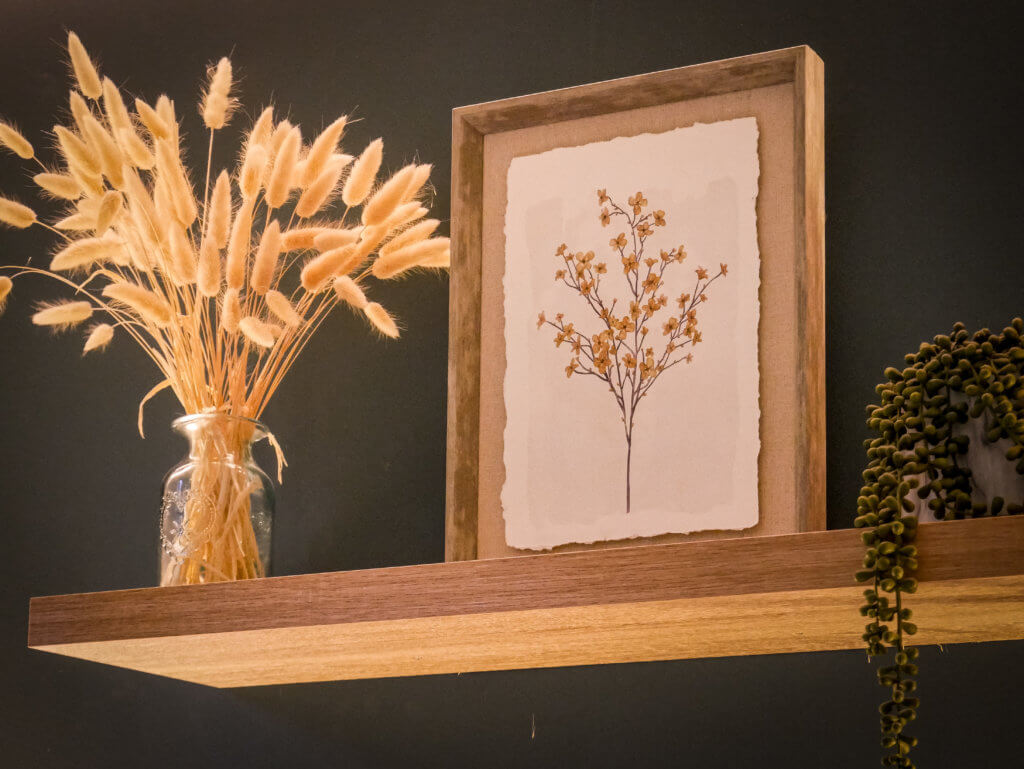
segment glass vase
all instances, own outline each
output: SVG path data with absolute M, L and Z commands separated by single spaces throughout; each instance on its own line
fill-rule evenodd
M 250 419 L 218 413 L 186 415 L 174 421 L 172 427 L 189 441 L 188 455 L 165 476 L 160 526 L 160 586 L 183 585 L 263 577 L 268 574 L 274 506 L 272 482 L 253 460 L 252 447 L 269 433 L 262 424 Z

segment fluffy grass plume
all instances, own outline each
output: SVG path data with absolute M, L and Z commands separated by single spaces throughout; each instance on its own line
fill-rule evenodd
M 0 224 L 18 228 L 43 227 L 58 235 L 47 268 L 31 264 L 0 266 L 0 309 L 18 280 L 35 276 L 51 278 L 67 298 L 37 309 L 32 322 L 58 331 L 102 315 L 87 332 L 82 352 L 98 351 L 121 339 L 132 339 L 156 367 L 160 378 L 139 406 L 152 396 L 166 388 L 189 414 L 216 413 L 258 420 L 311 337 L 340 303 L 358 310 L 381 335 L 395 339 L 400 330 L 388 311 L 369 297 L 378 281 L 447 260 L 447 250 L 434 235 L 437 223 L 421 200 L 432 167 L 398 162 L 385 167 L 382 138 L 356 149 L 342 147 L 348 118 L 336 117 L 304 147 L 302 129 L 265 106 L 234 148 L 221 146 L 223 132 L 238 104 L 231 61 L 223 57 L 207 70 L 195 123 L 208 129 L 189 154 L 185 141 L 194 125 L 181 125 L 171 96 L 125 98 L 114 77 L 102 77 L 78 36 L 68 35 L 68 57 L 75 78 L 51 142 L 35 142 L 36 147 L 54 145 L 54 157 L 39 158 L 31 142 L 9 122 L 0 122 L 0 146 L 34 165 L 30 171 L 43 204 L 37 209 L 0 195 Z M 173 579 L 183 583 L 260 575 L 248 516 L 227 513 L 247 509 L 248 497 L 232 491 L 201 549 Z M 205 478 L 215 498 L 235 482 L 210 468 Z M 227 167 L 213 167 L 212 157 L 236 157 Z M 206 158 L 205 166 L 189 166 L 186 157 Z
M 205 125 L 212 130 L 218 130 L 223 128 L 229 120 L 234 104 L 230 96 L 230 92 L 232 84 L 232 66 L 230 60 L 225 57 L 220 59 L 215 67 L 210 68 L 208 85 L 201 106 L 201 112 Z
M 287 230 L 282 233 L 281 244 L 281 250 L 284 252 L 309 250 L 314 248 L 316 239 L 321 234 L 329 230 L 325 227 L 313 226 L 311 227 L 300 227 Z
M 221 292 L 221 257 L 219 251 L 211 240 L 207 239 L 201 242 L 198 260 L 197 279 L 197 284 L 200 293 L 203 297 L 214 298 Z
M 449 245 L 449 238 L 433 238 L 428 240 L 422 240 L 395 250 L 381 256 L 373 262 L 372 271 L 374 276 L 380 279 L 388 279 L 415 267 L 446 266 L 450 258 Z
M 4 197 L 0 197 L 0 222 L 15 228 L 22 229 L 29 227 L 36 222 L 36 213 L 29 207 Z
M 368 303 L 364 293 L 356 282 L 350 276 L 345 275 L 336 277 L 333 283 L 333 288 L 335 293 L 339 299 L 353 307 L 360 310 L 364 309 Z
M 425 239 L 432 235 L 439 225 L 439 220 L 435 219 L 427 219 L 416 224 L 410 227 L 394 238 L 384 247 L 380 250 L 382 256 L 404 247 Z
M 265 294 L 271 289 L 280 251 L 280 229 L 278 221 L 274 219 L 266 228 L 260 241 L 253 264 L 250 285 L 255 294 Z
M 39 308 L 32 318 L 32 322 L 36 325 L 52 327 L 56 329 L 64 329 L 72 327 L 90 318 L 93 313 L 93 307 L 89 301 L 63 301 L 45 305 Z
M 280 208 L 287 201 L 295 174 L 295 168 L 298 161 L 302 143 L 300 130 L 297 126 L 291 128 L 284 134 L 276 151 L 273 162 L 273 167 L 266 188 L 266 201 L 269 208 L 274 209 Z
M 159 294 L 133 283 L 122 282 L 109 284 L 102 289 L 103 296 L 117 303 L 122 303 L 132 310 L 143 320 L 152 326 L 160 328 L 167 326 L 171 323 L 173 316 L 172 310 L 165 298 Z
M 55 255 L 50 264 L 50 270 L 57 272 L 76 270 L 81 270 L 92 267 L 97 267 L 106 263 L 119 263 L 124 253 L 124 246 L 120 241 L 108 238 L 98 237 L 89 237 L 73 241 Z
M 83 354 L 96 350 L 103 349 L 112 341 L 114 333 L 113 327 L 106 323 L 101 323 L 94 326 L 89 333 L 83 348 Z
M 356 243 L 359 239 L 361 234 L 362 228 L 343 229 L 337 229 L 325 228 L 313 237 L 313 246 L 321 252 Z
M 43 172 L 35 175 L 32 180 L 53 198 L 67 200 L 75 200 L 81 197 L 83 191 L 73 176 L 56 173 Z
M 346 206 L 351 207 L 359 206 L 371 191 L 382 162 L 383 154 L 383 140 L 379 138 L 369 144 L 353 164 L 342 193 L 342 199 Z
M 6 276 L 0 275 L 0 315 L 4 310 L 13 286 L 13 284 L 10 278 Z
M 286 296 L 279 291 L 271 289 L 267 291 L 265 298 L 270 312 L 282 322 L 286 327 L 298 327 L 302 322 L 302 317 L 294 308 Z
M 300 277 L 301 285 L 307 292 L 316 293 L 321 291 L 326 287 L 326 283 L 334 276 L 348 272 L 355 264 L 356 245 L 352 244 L 329 250 L 313 258 L 303 267 Z
M 254 344 L 264 348 L 269 349 L 274 347 L 277 336 L 270 325 L 254 317 L 248 316 L 241 319 L 238 327 L 242 334 Z
M 230 179 L 227 171 L 223 170 L 218 177 L 214 189 L 206 222 L 207 226 L 207 236 L 218 249 L 222 249 L 227 245 L 229 236 L 232 204 Z
M 4 147 L 23 159 L 32 159 L 34 156 L 34 150 L 30 142 L 15 128 L 7 122 L 0 120 L 0 146 Z
M 347 117 L 343 116 L 338 118 L 321 132 L 311 146 L 307 154 L 303 177 L 301 181 L 304 187 L 310 185 L 323 171 L 329 158 L 333 155 L 342 136 L 347 122 Z
M 225 292 L 223 297 L 220 318 L 220 323 L 223 330 L 229 334 L 233 334 L 237 332 L 241 316 L 241 308 L 239 296 L 239 290 L 236 288 L 228 288 Z
M 362 223 L 368 226 L 381 224 L 390 218 L 400 204 L 405 200 L 406 194 L 418 166 L 413 164 L 405 167 L 396 173 L 375 192 L 364 205 L 362 212 Z
M 389 313 L 377 302 L 370 302 L 362 309 L 365 315 L 376 330 L 386 337 L 393 339 L 399 337 L 399 330 L 395 321 Z
M 325 205 L 337 186 L 343 171 L 351 160 L 351 156 L 333 156 L 327 163 L 324 169 L 303 192 L 295 208 L 295 212 L 299 217 L 308 218 L 314 215 Z
M 73 72 L 81 92 L 91 99 L 98 100 L 102 93 L 101 82 L 96 68 L 79 38 L 74 32 L 70 32 L 68 38 L 68 52 Z

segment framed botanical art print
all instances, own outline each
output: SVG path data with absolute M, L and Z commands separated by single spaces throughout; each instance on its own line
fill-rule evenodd
M 456 109 L 453 113 L 452 271 L 449 382 L 447 560 L 456 560 L 716 537 L 762 535 L 824 528 L 823 66 L 811 49 L 801 47 Z

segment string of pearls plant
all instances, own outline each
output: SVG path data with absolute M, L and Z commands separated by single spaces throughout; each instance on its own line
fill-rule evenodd
M 984 329 L 972 335 L 958 322 L 950 336 L 940 335 L 905 357 L 906 368 L 886 368 L 886 381 L 875 388 L 881 402 L 867 408 L 868 426 L 877 436 L 865 442 L 869 464 L 865 470 L 855 526 L 868 529 L 862 535 L 867 551 L 857 581 L 873 583 L 859 612 L 869 620 L 862 637 L 871 657 L 893 655 L 890 662 L 878 668 L 879 683 L 889 690 L 889 699 L 880 706 L 881 745 L 891 751 L 883 757 L 883 765 L 907 769 L 915 767 L 909 755 L 917 740 L 904 730 L 915 717 L 919 703 L 915 693 L 918 651 L 904 640 L 918 632 L 905 596 L 914 593 L 918 584 L 912 576 L 919 562 L 915 540 L 917 528 L 916 504 L 910 497 L 912 490 L 941 521 L 1024 512 L 1024 500 L 1006 500 L 1001 495 L 981 500 L 966 459 L 971 440 L 960 427 L 973 420 L 982 420 L 983 442 L 1000 446 L 1018 474 L 1024 475 L 1024 348 L 1021 344 L 1024 322 L 1018 317 L 999 334 Z
M 243 136 L 234 168 L 212 170 L 214 139 L 237 111 L 231 63 L 226 57 L 210 68 L 198 110 L 209 133 L 205 173 L 197 190 L 185 159 L 174 102 L 163 94 L 152 105 L 138 97 L 130 104 L 111 79 L 102 77 L 77 36 L 70 33 L 67 48 L 76 84 L 69 94 L 69 121 L 52 129 L 58 156 L 44 165 L 29 140 L 11 124 L 0 120 L 0 146 L 38 167 L 33 178 L 42 195 L 56 203 L 57 214 L 46 218 L 19 201 L 0 196 L 0 223 L 14 228 L 45 227 L 60 239 L 47 268 L 30 265 L 0 267 L 0 311 L 10 297 L 14 280 L 37 274 L 61 283 L 71 297 L 38 308 L 32 322 L 60 331 L 98 319 L 85 333 L 84 352 L 104 349 L 118 333 L 132 338 L 160 371 L 162 379 L 139 403 L 139 431 L 145 401 L 169 387 L 188 414 L 220 413 L 256 421 L 313 334 L 338 304 L 348 305 L 384 337 L 397 338 L 400 326 L 370 294 L 369 280 L 391 280 L 415 270 L 441 270 L 450 264 L 449 239 L 433 236 L 439 224 L 422 202 L 432 166 L 413 163 L 380 180 L 384 142 L 376 138 L 355 157 L 340 148 L 347 120 L 341 116 L 307 143 L 298 127 L 266 107 Z M 251 540 L 250 532 L 214 532 L 205 552 L 204 575 L 251 576 L 252 553 L 228 553 L 233 543 Z M 227 485 L 211 470 L 208 483 Z M 229 444 L 247 436 L 227 436 Z

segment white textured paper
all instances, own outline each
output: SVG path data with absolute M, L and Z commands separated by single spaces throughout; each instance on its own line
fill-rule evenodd
M 758 359 L 759 277 L 756 214 L 759 169 L 757 119 L 745 118 L 559 149 L 513 159 L 508 172 L 504 304 L 507 363 L 504 386 L 507 419 L 504 437 L 505 480 L 501 496 L 507 544 L 518 549 L 545 549 L 560 545 L 714 529 L 735 530 L 752 527 L 758 521 L 759 385 Z M 720 263 L 728 264 L 728 275 L 713 284 L 698 312 L 703 342 L 692 347 L 693 361 L 664 371 L 638 407 L 632 449 L 631 511 L 625 512 L 625 446 L 621 413 L 606 385 L 595 377 L 564 375 L 571 351 L 554 345 L 555 328 L 537 329 L 538 312 L 562 312 L 589 336 L 604 327 L 576 291 L 554 280 L 555 270 L 564 266 L 554 252 L 563 241 L 573 251 L 594 251 L 610 270 L 602 279 L 602 295 L 627 296 L 620 259 L 607 242 L 626 226 L 620 220 L 601 226 L 597 193 L 600 187 L 625 207 L 627 197 L 641 189 L 653 209 L 664 209 L 667 221 L 648 241 L 648 255 L 684 243 L 689 258 L 666 269 L 663 292 L 673 299 L 692 288 L 698 265 L 717 273 Z

